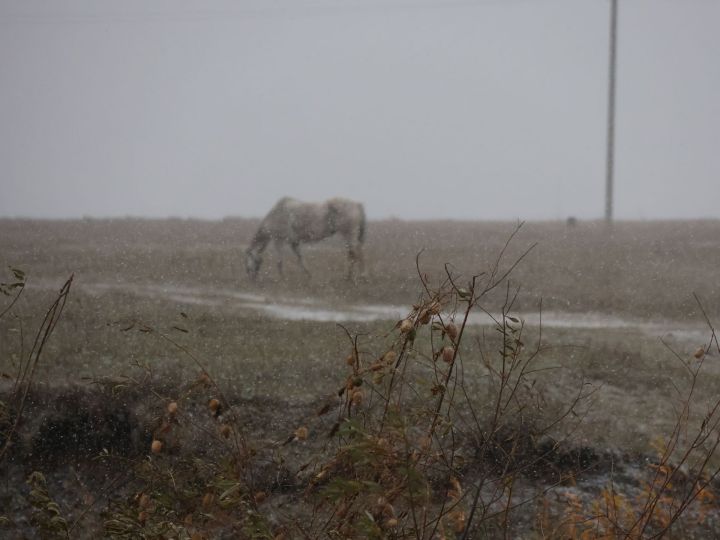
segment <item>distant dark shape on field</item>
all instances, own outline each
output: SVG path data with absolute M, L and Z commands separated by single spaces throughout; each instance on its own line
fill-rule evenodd
M 571 228 L 577 226 L 578 222 L 578 220 L 577 218 L 573 216 L 569 216 L 566 221 L 566 225 Z
M 347 278 L 352 279 L 363 272 L 363 258 L 362 249 L 364 241 L 366 221 L 364 208 L 361 203 L 341 198 L 333 198 L 321 203 L 304 202 L 288 197 L 284 197 L 278 201 L 262 221 L 246 252 L 246 269 L 251 279 L 255 280 L 262 264 L 262 254 L 272 240 L 279 254 L 278 271 L 282 275 L 282 253 L 284 244 L 288 244 L 296 255 L 299 264 L 307 275 L 311 274 L 304 263 L 300 249 L 300 244 L 316 242 L 337 234 L 341 236 L 345 242 L 349 264 Z

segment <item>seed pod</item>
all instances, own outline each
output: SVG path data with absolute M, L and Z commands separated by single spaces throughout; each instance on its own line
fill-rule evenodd
M 149 516 L 148 512 L 144 511 L 140 511 L 138 515 L 138 521 L 141 525 L 145 524 Z
M 704 357 L 705 355 L 705 349 L 702 347 L 700 347 L 695 351 L 694 356 L 696 359 L 700 359 Z
M 158 441 L 157 439 L 152 441 L 151 446 L 151 452 L 155 454 L 159 454 L 162 450 L 163 446 L 163 444 L 159 439 Z
M 342 520 L 347 514 L 349 507 L 347 503 L 345 502 L 341 502 L 336 511 L 336 515 L 338 519 Z
M 462 510 L 458 509 L 451 511 L 448 515 L 448 520 L 449 520 L 454 532 L 458 534 L 464 530 L 466 521 L 465 514 Z
M 445 332 L 454 343 L 458 335 L 458 329 L 456 325 L 452 322 L 449 322 L 449 323 L 445 325 Z
M 456 501 L 460 500 L 463 494 L 462 488 L 458 480 L 453 476 L 450 481 L 451 487 L 448 491 L 447 495 L 449 499 Z
M 363 400 L 363 394 L 362 390 L 356 389 L 353 393 L 351 399 L 353 404 L 357 406 L 361 404 Z
M 413 322 L 409 319 L 405 319 L 401 322 L 400 327 L 400 329 L 401 333 L 406 334 L 410 332 L 414 327 Z
M 397 518 L 393 517 L 392 517 L 385 520 L 384 524 L 386 528 L 393 528 L 397 526 L 398 522 Z
M 172 415 L 176 414 L 177 410 L 178 410 L 178 406 L 177 402 L 173 401 L 167 405 L 167 410 L 168 414 Z
M 419 323 L 424 325 L 429 323 L 432 315 L 428 309 L 424 309 L 420 314 L 418 318 Z
M 471 294 L 469 290 L 463 287 L 457 289 L 457 292 L 460 298 L 465 299 L 470 298 Z
M 267 498 L 267 493 L 263 491 L 259 491 L 254 494 L 254 500 L 256 504 L 260 504 L 266 500 Z
M 392 505 L 391 504 L 386 502 L 382 507 L 382 514 L 388 517 L 394 517 L 395 515 L 395 511 Z
M 306 440 L 308 436 L 308 428 L 304 426 L 297 428 L 294 433 L 295 436 L 297 440 Z
M 442 351 L 442 360 L 448 364 L 452 364 L 455 355 L 455 351 L 454 347 L 450 346 L 445 346 Z
M 206 372 L 202 372 L 199 376 L 197 380 L 197 382 L 203 385 L 204 386 L 210 386 L 211 384 L 210 378 L 208 374 Z
M 148 508 L 150 505 L 151 501 L 150 497 L 146 494 L 142 493 L 139 498 L 138 501 L 138 507 L 142 509 Z
M 207 509 L 212 506 L 212 505 L 214 501 L 214 495 L 211 493 L 207 493 L 203 496 L 202 503 L 202 508 Z
M 345 361 L 347 365 L 352 366 L 355 364 L 355 359 L 353 354 L 347 356 Z
M 397 359 L 397 353 L 392 350 L 388 350 L 383 357 L 384 362 L 388 364 L 394 364 Z
M 213 398 L 208 402 L 208 406 L 212 412 L 216 412 L 220 405 L 219 399 Z
M 221 435 L 225 438 L 229 438 L 230 434 L 231 434 L 232 430 L 231 426 L 227 424 L 223 424 L 220 430 Z

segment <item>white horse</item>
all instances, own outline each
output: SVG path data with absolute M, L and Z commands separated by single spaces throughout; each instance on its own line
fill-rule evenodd
M 257 277 L 262 261 L 262 254 L 270 242 L 274 241 L 279 256 L 278 271 L 282 275 L 282 249 L 284 244 L 288 244 L 296 255 L 299 264 L 306 274 L 310 274 L 305 265 L 300 250 L 301 244 L 319 241 L 337 234 L 344 239 L 349 260 L 348 279 L 353 279 L 356 265 L 362 275 L 364 265 L 362 250 L 365 233 L 365 214 L 363 204 L 340 198 L 334 198 L 321 203 L 312 203 L 302 202 L 285 196 L 278 201 L 262 221 L 246 252 L 246 270 L 253 281 Z

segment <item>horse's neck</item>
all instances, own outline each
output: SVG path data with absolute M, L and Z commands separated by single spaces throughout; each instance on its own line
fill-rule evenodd
M 250 247 L 250 251 L 254 253 L 260 253 L 264 251 L 270 241 L 270 234 L 266 231 L 264 227 L 261 227 L 256 233 L 251 242 Z

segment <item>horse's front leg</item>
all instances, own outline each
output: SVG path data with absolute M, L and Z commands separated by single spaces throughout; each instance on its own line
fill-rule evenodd
M 312 276 L 311 275 L 309 271 L 306 267 L 303 260 L 298 243 L 292 243 L 291 247 L 297 258 L 298 262 L 300 266 L 308 277 Z
M 275 240 L 274 245 L 276 250 L 277 256 L 277 268 L 279 276 L 283 277 L 283 243 Z

